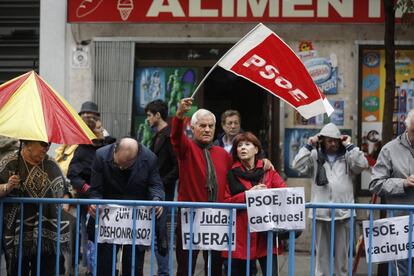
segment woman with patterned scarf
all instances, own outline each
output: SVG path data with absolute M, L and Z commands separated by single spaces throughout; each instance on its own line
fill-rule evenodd
M 260 142 L 255 135 L 250 132 L 244 132 L 236 136 L 234 140 L 232 149 L 233 163 L 232 169 L 228 173 L 228 185 L 225 191 L 225 201 L 231 203 L 245 203 L 245 191 L 250 190 L 255 190 L 286 187 L 285 183 L 277 172 L 273 170 L 264 171 L 263 166 L 263 162 L 259 157 L 262 148 Z M 248 219 L 246 210 L 238 210 L 236 221 L 236 249 L 232 254 L 232 275 L 246 275 L 247 245 L 247 239 Z M 250 253 L 251 269 L 255 264 L 258 259 L 264 276 L 266 275 L 267 233 L 250 233 Z M 273 270 L 271 275 L 277 276 L 277 255 L 273 259 Z M 282 247 L 274 245 L 273 255 L 282 254 Z M 225 251 L 222 256 L 227 258 L 227 251 Z
M 47 154 L 50 144 L 40 141 L 23 141 L 20 160 L 17 151 L 4 156 L 0 162 L 0 184 L 0 197 L 8 196 L 13 197 L 52 198 L 62 198 L 68 195 L 68 188 L 60 169 L 54 161 L 48 158 Z M 58 224 L 57 220 L 58 214 L 58 204 L 46 204 L 43 209 L 42 216 L 40 270 L 40 275 L 55 275 L 57 246 L 59 242 L 60 252 L 68 250 L 70 235 L 70 215 L 62 211 L 60 225 L 60 237 L 58 241 Z M 39 209 L 37 204 L 24 204 L 23 217 L 23 237 L 21 268 L 21 275 L 35 275 L 37 268 L 37 254 L 39 226 Z M 8 275 L 17 275 L 19 263 L 20 230 L 21 226 L 20 217 L 20 204 L 4 204 L 4 228 L 3 243 L 5 247 L 5 251 Z

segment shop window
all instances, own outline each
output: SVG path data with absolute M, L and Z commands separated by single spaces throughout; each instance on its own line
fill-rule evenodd
M 381 46 L 365 45 L 361 45 L 359 49 L 359 81 L 358 85 L 359 95 L 359 123 L 358 130 L 361 149 L 365 152 L 371 166 L 374 165 L 382 145 L 381 139 L 382 135 L 382 129 L 385 83 L 385 49 Z M 395 54 L 396 84 L 393 106 L 393 136 L 395 137 L 405 131 L 405 126 L 404 121 L 409 110 L 414 108 L 414 47 L 410 46 L 397 46 Z M 363 171 L 360 184 L 357 188 L 358 195 L 370 195 L 369 190 L 369 183 L 371 176 L 368 171 Z

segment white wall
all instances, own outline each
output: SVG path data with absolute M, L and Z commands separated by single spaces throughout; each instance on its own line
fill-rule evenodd
M 39 66 L 40 74 L 58 93 L 66 98 L 66 70 L 68 69 L 66 66 L 66 56 L 65 52 L 66 46 L 66 7 L 67 1 L 46 0 L 42 0 L 40 8 L 40 51 Z

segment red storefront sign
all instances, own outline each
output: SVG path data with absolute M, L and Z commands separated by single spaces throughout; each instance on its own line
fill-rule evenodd
M 200 22 L 257 22 L 270 23 L 274 22 L 293 23 L 382 23 L 384 19 L 384 13 L 382 7 L 382 0 L 68 0 L 68 22 L 74 23 L 89 22 L 108 22 L 153 23 Z

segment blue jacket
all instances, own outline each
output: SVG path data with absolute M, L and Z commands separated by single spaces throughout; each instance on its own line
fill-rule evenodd
M 153 200 L 164 200 L 165 195 L 163 185 L 157 167 L 157 156 L 147 148 L 140 144 L 137 159 L 132 168 L 127 170 L 122 171 L 114 164 L 113 155 L 115 144 L 111 144 L 103 147 L 97 150 L 95 159 L 92 165 L 91 183 L 90 192 L 90 198 L 117 199 Z

